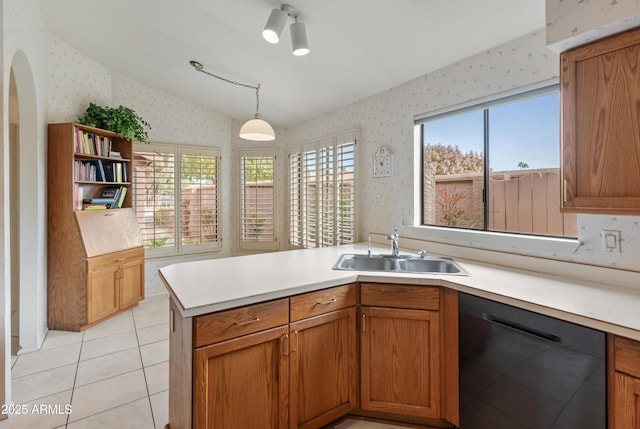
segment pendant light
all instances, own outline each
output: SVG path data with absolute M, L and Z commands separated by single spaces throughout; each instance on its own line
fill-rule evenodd
M 194 68 L 195 70 L 224 81 L 232 84 L 249 88 L 256 90 L 256 112 L 254 118 L 246 122 L 241 128 L 239 133 L 239 137 L 247 140 L 256 141 L 271 141 L 275 139 L 275 133 L 273 127 L 267 122 L 261 119 L 259 112 L 259 93 L 260 85 L 254 86 L 234 81 L 206 71 L 201 63 L 192 59 L 190 63 Z

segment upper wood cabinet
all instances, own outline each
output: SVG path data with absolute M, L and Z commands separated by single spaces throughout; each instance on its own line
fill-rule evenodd
M 640 28 L 596 42 L 561 54 L 561 108 L 562 142 L 562 212 L 636 215 L 640 214 Z

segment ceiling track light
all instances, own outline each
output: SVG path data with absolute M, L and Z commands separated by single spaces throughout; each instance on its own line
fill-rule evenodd
M 299 13 L 294 7 L 288 4 L 282 4 L 280 9 L 273 9 L 270 14 L 262 34 L 264 39 L 268 42 L 274 44 L 278 43 L 288 16 L 294 20 L 290 27 L 293 54 L 297 56 L 302 56 L 310 53 L 305 24 L 299 21 Z
M 246 122 L 241 128 L 239 132 L 239 137 L 247 140 L 256 141 L 271 141 L 275 139 L 275 133 L 273 127 L 267 122 L 261 119 L 259 112 L 259 94 L 260 84 L 253 86 L 228 79 L 204 70 L 204 66 L 199 62 L 191 59 L 190 64 L 197 71 L 235 85 L 253 89 L 255 89 L 256 95 L 256 112 L 254 118 Z

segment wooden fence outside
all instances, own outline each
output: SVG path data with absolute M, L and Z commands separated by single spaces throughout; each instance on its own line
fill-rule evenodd
M 573 237 L 577 236 L 577 216 L 573 214 L 564 214 L 560 212 L 560 176 L 559 169 L 536 169 L 494 172 L 490 173 L 489 198 L 489 222 L 488 229 L 495 231 L 503 231 Z M 483 177 L 481 173 L 434 176 L 430 192 L 425 180 L 425 202 L 428 193 L 432 193 L 430 199 L 435 202 L 434 208 L 427 208 L 425 203 L 425 219 L 432 224 L 451 224 L 446 207 L 443 200 L 458 196 L 455 210 L 458 214 L 458 219 L 466 220 L 467 225 L 461 221 L 460 226 L 482 227 L 483 217 L 482 188 Z

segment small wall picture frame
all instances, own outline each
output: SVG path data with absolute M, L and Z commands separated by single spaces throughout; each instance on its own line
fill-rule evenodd
M 376 151 L 373 156 L 373 178 L 384 178 L 391 177 L 391 158 L 392 158 L 390 150 L 384 146 L 380 146 Z

